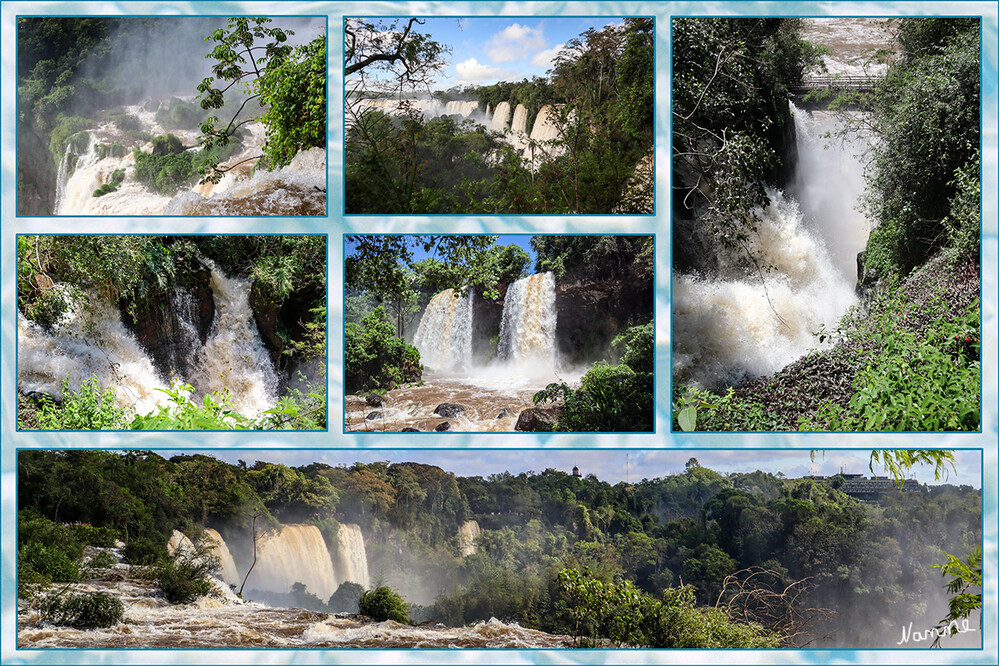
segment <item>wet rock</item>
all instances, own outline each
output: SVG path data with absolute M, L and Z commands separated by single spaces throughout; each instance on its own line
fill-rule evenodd
M 442 432 L 451 431 L 452 429 L 450 422 L 445 421 L 440 424 L 433 429 L 437 432 Z
M 366 415 L 365 420 L 374 420 L 383 418 L 383 413 L 380 411 L 373 411 Z
M 507 408 L 503 408 L 496 417 L 496 419 L 500 419 L 505 418 L 509 415 L 509 411 Z
M 413 427 L 406 427 L 401 430 L 401 432 L 422 432 L 418 429 Z
M 58 405 L 62 402 L 53 396 L 47 393 L 31 390 L 27 390 L 25 391 L 21 391 L 21 394 L 38 404 L 45 402 L 49 402 Z
M 435 408 L 434 413 L 445 418 L 455 418 L 460 414 L 466 410 L 462 405 L 453 403 L 442 403 Z
M 552 432 L 556 422 L 560 411 L 560 407 L 547 408 L 539 408 L 535 407 L 526 409 L 520 413 L 515 429 L 516 431 L 539 432 Z
M 385 402 L 383 398 L 374 393 L 370 393 L 363 396 L 367 405 L 374 407 L 380 407 L 384 406 Z

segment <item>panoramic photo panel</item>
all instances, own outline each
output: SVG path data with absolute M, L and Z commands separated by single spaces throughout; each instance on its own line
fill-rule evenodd
M 927 649 L 980 647 L 982 643 L 982 450 L 961 450 L 563 450 L 80 450 L 17 450 L 17 645 L 18 649 L 387 648 Z
M 653 432 L 654 401 L 654 236 L 648 235 L 346 235 L 344 253 L 344 348 L 345 432 L 457 432 L 480 431 L 575 432 Z
M 650 17 L 523 17 L 345 18 L 344 27 L 345 214 L 653 214 L 654 197 L 654 19 Z
M 17 19 L 17 215 L 326 215 L 327 73 L 326 17 L 68 17 L 22 16 Z
M 227 235 L 158 236 L 147 235 L 22 235 L 17 237 L 17 426 L 19 430 L 326 430 L 326 309 L 327 241 L 324 235 L 255 236 Z
M 673 20 L 672 243 L 672 365 L 674 430 L 749 431 L 980 431 L 981 423 L 980 19 L 972 18 L 678 18 Z

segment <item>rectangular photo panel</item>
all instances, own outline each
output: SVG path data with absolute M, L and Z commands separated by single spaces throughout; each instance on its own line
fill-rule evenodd
M 655 21 L 653 17 L 555 16 L 344 18 L 344 213 L 350 215 L 423 214 L 494 214 L 519 215 L 614 214 L 652 215 L 654 208 Z
M 28 652 L 53 649 L 119 650 L 228 649 L 246 650 L 391 648 L 518 649 L 529 662 L 543 649 L 560 651 L 564 660 L 573 649 L 628 649 L 639 664 L 647 657 L 633 649 L 752 649 L 764 663 L 790 650 L 806 661 L 823 659 L 806 651 L 836 649 L 982 649 L 982 450 L 696 450 L 292 450 L 260 450 L 17 450 L 17 648 Z M 421 657 L 393 652 L 402 661 Z
M 18 430 L 327 430 L 326 347 L 327 240 L 325 235 L 201 235 L 179 236 L 127 235 L 21 235 L 17 237 L 17 426 Z
M 888 18 L 685 17 L 672 19 L 672 364 L 674 431 L 980 431 L 982 422 L 981 282 L 981 18 L 976 16 Z
M 654 235 L 501 235 L 346 235 L 344 251 L 344 339 L 345 431 L 351 433 L 394 432 L 654 432 Z
M 137 216 L 238 216 L 242 215 L 319 216 L 326 215 L 327 75 L 327 16 L 232 17 L 18 16 L 17 21 L 17 215 Z

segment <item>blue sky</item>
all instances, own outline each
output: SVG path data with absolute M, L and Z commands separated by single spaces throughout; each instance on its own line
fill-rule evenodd
M 534 76 L 544 76 L 551 65 L 552 59 L 560 47 L 589 28 L 601 29 L 607 25 L 624 23 L 621 17 L 547 17 L 521 16 L 517 17 L 495 17 L 427 18 L 424 26 L 415 29 L 452 48 L 447 65 L 436 86 L 439 90 L 466 84 L 488 85 L 500 81 L 517 81 Z M 379 19 L 365 17 L 365 21 L 373 23 Z M 386 25 L 391 19 L 381 19 Z
M 299 466 L 318 461 L 334 466 L 381 461 L 400 462 L 416 462 L 436 465 L 459 476 L 486 476 L 505 471 L 515 474 L 552 468 L 567 472 L 577 465 L 583 475 L 594 474 L 601 480 L 614 484 L 623 481 L 637 482 L 644 478 L 657 478 L 683 472 L 688 459 L 695 456 L 701 465 L 722 473 L 751 472 L 757 469 L 794 478 L 810 474 L 832 475 L 840 472 L 869 474 L 870 449 L 835 449 L 817 451 L 813 462 L 808 450 L 707 449 L 633 450 L 611 449 L 476 449 L 347 449 L 325 450 L 277 449 L 260 450 L 245 449 L 203 451 L 208 455 L 233 463 L 241 459 L 250 464 L 257 460 Z M 957 450 L 955 454 L 956 466 L 942 482 L 981 488 L 981 452 L 977 450 Z M 912 476 L 923 483 L 935 483 L 932 468 L 918 468 Z M 197 453 L 189 451 L 157 451 L 162 456 Z M 876 474 L 884 474 L 884 470 L 876 468 Z
M 533 266 L 536 259 L 536 254 L 530 245 L 530 240 L 532 236 L 527 234 L 511 234 L 506 235 L 498 235 L 496 245 L 501 246 L 512 244 L 518 245 L 530 255 L 531 259 L 531 264 L 528 270 L 533 270 Z M 436 256 L 436 255 L 425 253 L 421 247 L 416 247 L 413 253 L 414 261 L 419 261 L 431 256 Z M 353 247 L 349 240 L 345 240 L 345 255 L 351 255 Z

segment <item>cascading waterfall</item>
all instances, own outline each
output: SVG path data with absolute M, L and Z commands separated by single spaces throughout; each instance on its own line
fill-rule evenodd
M 204 537 L 208 540 L 212 554 L 218 557 L 219 563 L 218 575 L 226 585 L 239 585 L 241 580 L 233 558 L 222 536 L 215 529 L 207 528 L 204 531 Z M 176 557 L 194 552 L 194 545 L 188 536 L 174 529 L 167 543 L 167 550 L 170 555 Z
M 50 395 L 59 400 L 63 399 L 62 383 L 67 380 L 70 391 L 77 391 L 83 382 L 95 375 L 102 391 L 112 387 L 120 407 L 135 407 L 137 413 L 146 413 L 154 410 L 157 404 L 165 400 L 165 395 L 157 390 L 167 388 L 148 354 L 123 324 L 117 311 L 104 301 L 95 297 L 87 308 L 76 302 L 58 324 L 56 332 L 50 333 L 18 313 L 18 389 L 23 392 L 37 392 Z
M 241 414 L 253 417 L 275 404 L 278 379 L 258 331 L 249 302 L 251 284 L 248 280 L 226 277 L 211 262 L 207 262 L 211 268 L 211 285 L 216 307 L 216 313 L 208 340 L 198 353 L 194 380 L 200 394 L 227 389 L 232 393 L 234 407 Z
M 490 129 L 501 132 L 507 129 L 510 119 L 511 108 L 509 102 L 499 102 L 496 107 L 493 113 L 490 125 Z
M 498 354 L 501 360 L 521 365 L 530 364 L 537 368 L 550 370 L 556 368 L 555 332 L 556 328 L 555 281 L 552 273 L 546 272 L 518 280 L 509 286 L 504 300 L 500 331 Z
M 290 524 L 281 526 L 278 531 L 257 537 L 257 560 L 246 582 L 246 589 L 287 594 L 297 582 L 304 583 L 309 591 L 325 601 L 335 592 L 338 586 L 327 547 L 319 528 L 313 525 Z
M 513 132 L 526 133 L 527 108 L 522 104 L 518 104 L 514 113 L 511 125 L 511 129 Z
M 238 569 L 225 541 L 219 533 L 215 530 L 207 527 L 204 531 L 206 536 L 213 544 L 213 552 L 219 559 L 220 568 L 219 575 L 226 584 L 235 586 L 241 584 L 241 578 Z
M 358 525 L 341 523 L 338 530 L 337 543 L 337 556 L 335 566 L 336 578 L 339 583 L 352 582 L 359 584 L 366 589 L 370 587 L 370 582 L 364 540 L 363 535 Z
M 550 141 L 558 138 L 558 131 L 554 120 L 558 117 L 558 111 L 552 105 L 544 105 L 540 109 L 536 118 L 529 137 L 534 141 Z
M 179 289 L 170 294 L 171 317 L 164 317 L 167 329 L 159 332 L 165 352 L 160 367 L 122 322 L 119 311 L 96 295 L 86 304 L 76 302 L 58 323 L 54 332 L 48 332 L 18 313 L 18 389 L 23 392 L 40 392 L 62 400 L 62 383 L 67 377 L 70 390 L 75 392 L 85 380 L 96 375 L 101 390 L 112 388 L 121 407 L 134 407 L 138 414 L 148 414 L 169 398 L 161 391 L 168 388 L 171 375 L 194 386 L 198 399 L 210 392 L 228 389 L 232 395 L 232 406 L 241 414 L 252 418 L 275 405 L 279 381 L 255 323 L 249 301 L 250 284 L 247 280 L 228 278 L 212 265 L 211 285 L 216 311 L 208 338 L 203 346 L 196 330 L 196 307 L 189 292 Z
M 813 334 L 821 327 L 832 328 L 844 312 L 857 301 L 854 291 L 856 253 L 863 249 L 868 223 L 852 209 L 862 188 L 859 171 L 849 146 L 824 151 L 821 130 L 806 112 L 794 109 L 800 163 L 796 184 L 787 194 L 771 189 L 767 191 L 772 203 L 761 214 L 759 233 L 751 235 L 750 248 L 761 266 L 775 266 L 761 277 L 754 272 L 739 278 L 717 278 L 693 275 L 676 275 L 673 280 L 673 380 L 704 388 L 722 388 L 752 377 L 772 374 L 820 344 Z
M 481 532 L 479 524 L 474 520 L 463 522 L 459 529 L 459 549 L 463 557 L 468 557 L 476 552 L 476 539 L 480 536 Z
M 470 288 L 463 298 L 454 289 L 447 289 L 434 296 L 425 310 L 415 335 L 413 343 L 420 352 L 422 364 L 436 370 L 448 370 L 466 367 L 471 361 L 472 318 L 474 293 Z

